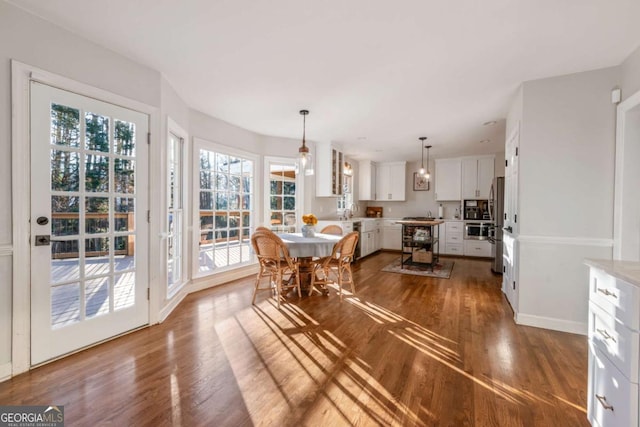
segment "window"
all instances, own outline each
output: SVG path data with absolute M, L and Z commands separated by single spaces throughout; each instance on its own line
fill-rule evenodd
M 171 132 L 168 134 L 167 159 L 167 253 L 167 295 L 172 295 L 185 281 L 184 258 L 185 235 L 184 230 L 184 172 L 183 168 L 184 152 L 184 139 Z
M 199 212 L 198 216 L 199 232 L 199 251 L 198 272 L 205 273 L 219 269 L 241 265 L 252 260 L 252 254 L 250 248 L 250 229 L 252 222 L 254 198 L 254 169 L 255 161 L 247 154 L 231 153 L 229 149 L 200 141 L 196 148 L 199 164 L 198 186 L 199 190 Z
M 295 232 L 298 212 L 296 172 L 295 161 L 288 162 L 272 161 L 268 161 L 269 205 L 267 216 L 271 229 L 277 232 Z

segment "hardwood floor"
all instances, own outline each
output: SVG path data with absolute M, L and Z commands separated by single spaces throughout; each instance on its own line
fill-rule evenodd
M 47 404 L 64 405 L 67 425 L 204 426 L 287 425 L 332 426 L 406 425 L 435 426 L 587 426 L 586 413 L 587 366 L 587 337 L 515 325 L 510 307 L 500 292 L 500 276 L 491 274 L 489 261 L 456 258 L 452 276 L 448 280 L 380 272 L 397 254 L 383 253 L 366 258 L 353 266 L 357 295 L 340 302 L 333 289 L 330 296 L 294 297 L 278 311 L 267 291 L 258 295 L 255 307 L 250 304 L 254 277 L 190 295 L 163 324 L 141 330 L 0 383 L 0 405 Z

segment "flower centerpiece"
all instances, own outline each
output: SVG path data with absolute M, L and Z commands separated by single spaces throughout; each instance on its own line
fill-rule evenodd
M 304 224 L 302 227 L 302 233 L 304 237 L 315 237 L 315 228 L 314 228 L 318 221 L 317 217 L 313 214 L 302 215 L 302 220 Z

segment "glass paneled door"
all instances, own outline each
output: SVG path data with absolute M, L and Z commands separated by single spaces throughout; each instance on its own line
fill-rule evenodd
M 35 365 L 139 327 L 148 323 L 148 230 L 147 215 L 148 147 L 146 141 L 148 129 L 148 115 L 41 84 L 31 82 L 31 364 Z

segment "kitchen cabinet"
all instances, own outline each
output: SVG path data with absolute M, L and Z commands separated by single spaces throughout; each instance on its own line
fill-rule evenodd
M 487 240 L 464 240 L 464 255 L 474 257 L 491 257 L 491 243 Z
M 358 200 L 368 201 L 371 200 L 376 200 L 376 163 L 369 160 L 361 160 L 359 163 L 359 187 Z
M 344 156 L 339 146 L 328 143 L 318 143 L 316 146 L 316 165 L 315 169 L 316 181 L 316 197 L 336 197 L 343 195 L 344 178 L 343 174 Z
M 442 244 L 441 252 L 450 255 L 457 255 L 461 256 L 464 255 L 464 245 L 463 241 L 464 227 L 464 221 L 446 221 L 444 225 L 444 232 L 440 240 L 445 242 L 443 246 Z
M 364 257 L 379 250 L 380 248 L 380 221 L 376 219 L 363 219 L 361 222 L 361 238 L 360 251 L 361 257 Z
M 638 426 L 639 405 L 640 331 L 640 275 L 638 274 L 640 263 L 622 263 L 610 260 L 588 260 L 584 263 L 590 266 L 589 277 L 589 308 L 588 331 L 589 346 L 587 416 L 592 425 L 601 427 L 620 426 Z
M 382 230 L 381 248 L 387 250 L 393 250 L 400 251 L 402 247 L 401 240 L 401 235 L 402 229 L 401 225 L 396 223 L 397 219 L 383 219 Z
M 406 198 L 406 162 L 383 162 L 376 165 L 376 201 L 404 201 Z
M 461 158 L 451 158 L 449 159 L 436 159 L 435 164 L 435 197 L 437 201 L 461 200 Z
M 464 200 L 473 199 L 489 199 L 491 186 L 494 176 L 494 170 L 495 156 L 484 156 L 482 157 L 475 157 L 463 158 L 462 163 L 462 196 Z

